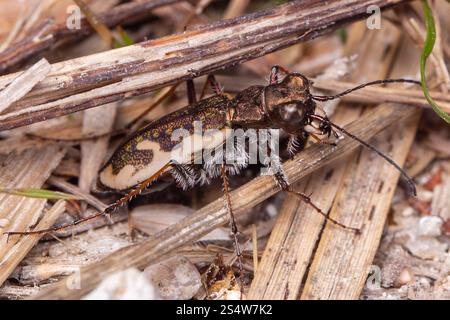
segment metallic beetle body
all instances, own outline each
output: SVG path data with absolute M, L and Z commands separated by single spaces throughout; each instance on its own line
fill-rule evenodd
M 151 123 L 137 132 L 117 149 L 110 159 L 100 171 L 99 180 L 102 185 L 115 190 L 126 190 L 147 179 L 171 160 L 171 151 L 180 141 L 172 140 L 172 134 L 175 129 L 182 128 L 188 131 L 190 135 L 194 135 L 194 121 L 202 121 L 202 130 L 215 129 L 222 130 L 226 128 L 265 128 L 282 129 L 292 137 L 300 137 L 304 139 L 307 135 L 304 128 L 311 124 L 310 115 L 314 114 L 316 106 L 309 92 L 309 82 L 302 74 L 293 73 L 287 75 L 280 81 L 264 86 L 253 86 L 241 91 L 233 99 L 224 94 L 212 96 L 161 118 Z M 218 169 L 204 164 L 196 174 L 203 181 L 208 181 L 218 175 Z M 230 168 L 230 173 L 237 173 L 239 168 Z M 224 141 L 220 141 L 208 147 L 213 148 Z M 183 187 L 190 187 L 195 183 L 188 183 Z M 196 167 L 188 170 L 197 170 Z M 322 133 L 316 128 L 318 134 Z

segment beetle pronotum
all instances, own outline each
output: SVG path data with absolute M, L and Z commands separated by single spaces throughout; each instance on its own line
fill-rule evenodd
M 242 275 L 242 259 L 238 239 L 238 231 L 229 194 L 228 175 L 236 174 L 248 165 L 248 162 L 238 164 L 225 161 L 228 154 L 218 152 L 208 161 L 201 163 L 191 163 L 197 152 L 217 150 L 229 141 L 225 129 L 263 129 L 267 128 L 281 130 L 290 136 L 288 147 L 291 153 L 297 152 L 298 140 L 302 146 L 309 135 L 322 142 L 325 137 L 338 136 L 335 130 L 356 140 L 364 146 L 377 153 L 397 169 L 407 181 L 411 193 L 415 196 L 415 187 L 411 178 L 391 159 L 369 144 L 330 121 L 323 110 L 315 101 L 325 101 L 335 99 L 366 86 L 394 82 L 420 84 L 420 82 L 406 79 L 395 79 L 379 80 L 363 84 L 335 95 L 327 96 L 314 95 L 310 93 L 311 82 L 300 73 L 290 72 L 279 66 L 272 67 L 268 85 L 252 86 L 240 92 L 233 98 L 223 92 L 212 76 L 207 77 L 214 90 L 214 96 L 194 102 L 195 95 L 190 94 L 190 105 L 152 122 L 135 133 L 117 149 L 99 172 L 99 181 L 102 185 L 115 190 L 132 190 L 103 211 L 70 224 L 53 228 L 23 232 L 10 231 L 6 234 L 34 234 L 58 231 L 104 215 L 109 215 L 119 207 L 126 204 L 156 180 L 162 177 L 171 177 L 184 189 L 192 187 L 198 183 L 207 183 L 212 179 L 220 176 L 223 184 L 226 207 L 230 216 L 230 222 L 239 268 Z M 216 133 L 209 136 L 208 142 L 183 154 L 178 161 L 172 158 L 174 149 L 180 145 L 180 139 L 173 139 L 173 134 L 176 129 L 183 128 L 188 134 L 181 142 L 196 140 L 195 121 L 202 122 L 201 134 L 213 128 Z M 271 164 L 273 177 L 283 190 L 298 196 L 331 222 L 344 228 L 358 232 L 359 229 L 345 226 L 329 217 L 311 201 L 308 195 L 293 190 L 287 180 L 277 156 L 270 158 L 277 160 Z M 232 140 L 233 150 L 236 143 Z

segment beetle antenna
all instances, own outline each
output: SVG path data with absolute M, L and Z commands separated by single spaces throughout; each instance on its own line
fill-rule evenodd
M 382 80 L 377 80 L 365 83 L 344 91 L 335 95 L 326 96 L 318 95 L 312 95 L 312 98 L 317 101 L 327 101 L 336 99 L 346 95 L 352 92 L 363 88 L 368 86 L 381 84 L 394 83 L 408 83 L 412 84 L 421 85 L 421 82 L 416 80 L 408 79 L 386 79 Z
M 412 178 L 408 175 L 406 171 L 400 167 L 397 163 L 382 152 L 372 145 L 368 143 L 341 127 L 333 123 L 327 119 L 323 117 L 316 115 L 311 115 L 311 117 L 320 120 L 320 121 L 329 123 L 330 125 L 349 137 L 357 141 L 362 145 L 377 154 L 398 170 L 406 181 L 408 186 L 408 194 L 415 196 L 417 195 L 415 184 Z

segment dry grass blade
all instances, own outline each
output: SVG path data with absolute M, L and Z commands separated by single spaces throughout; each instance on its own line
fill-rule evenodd
M 450 174 L 445 174 L 442 180 L 442 183 L 438 186 L 436 191 L 433 195 L 432 203 L 431 206 L 433 215 L 440 217 L 445 221 L 450 219 Z
M 40 288 L 27 286 L 11 285 L 7 284 L 0 287 L 0 296 L 4 298 L 13 299 L 22 299 L 28 296 L 38 293 L 39 289 Z
M 47 76 L 51 69 L 51 66 L 45 58 L 44 58 L 25 71 L 21 74 L 16 77 L 10 84 L 0 92 L 0 114 L 6 109 L 13 103 L 25 96 L 34 86 L 40 82 Z
M 25 61 L 29 58 L 49 49 L 60 41 L 64 41 L 75 40 L 81 37 L 90 35 L 93 31 L 86 19 L 84 17 L 80 22 L 80 29 L 75 28 L 69 29 L 65 23 L 57 24 L 51 23 L 50 26 L 47 22 L 42 28 L 37 28 L 38 32 L 34 32 L 28 35 L 23 39 L 15 43 L 9 47 L 0 54 L 0 72 L 4 72 L 8 69 Z M 105 21 L 106 25 L 111 28 L 121 24 L 126 21 L 135 21 L 149 15 L 150 10 L 182 1 L 180 0 L 139 0 L 141 1 L 128 2 L 101 13 L 99 16 L 102 21 Z
M 248 299 L 262 300 L 269 299 L 287 299 L 294 300 L 298 298 L 299 291 L 313 251 L 320 235 L 320 231 L 324 223 L 324 218 L 297 197 L 289 194 L 284 201 L 269 240 L 265 248 L 264 253 L 251 285 L 248 295 Z M 326 213 L 330 208 L 334 197 L 329 197 L 337 192 L 342 172 L 332 172 L 336 162 L 332 165 L 323 167 L 312 175 L 295 185 L 296 190 L 312 195 L 314 203 Z M 347 157 L 338 162 L 339 163 L 345 162 Z M 320 182 L 320 192 L 317 191 Z
M 11 154 L 7 156 L 1 156 L 0 181 L 1 186 L 7 188 L 37 188 L 41 187 L 59 163 L 65 154 L 65 150 L 61 150 L 60 147 L 54 145 L 40 148 L 30 149 L 20 154 Z M 0 219 L 3 223 L 2 224 L 1 232 L 8 230 L 25 230 L 37 222 L 47 200 L 27 198 L 12 195 L 0 194 Z M 29 250 L 27 246 L 17 250 L 15 249 L 19 239 L 16 237 L 10 237 L 8 242 L 8 237 L 2 234 L 0 237 L 0 263 L 9 265 L 11 262 L 18 263 L 16 256 L 21 257 Z M 1 283 L 9 276 L 10 268 L 0 268 L 0 275 Z
M 368 3 L 384 8 L 403 3 L 406 0 L 380 0 L 370 1 L 366 0 L 334 1 L 321 2 L 310 0 L 306 1 L 294 1 L 267 11 L 218 22 L 179 34 L 85 57 L 54 64 L 52 68 L 53 72 L 34 90 L 26 97 L 14 105 L 14 110 L 0 117 L 0 131 L 63 115 L 145 93 L 160 87 L 204 74 L 267 54 L 298 42 L 310 39 L 328 33 L 345 24 L 368 15 L 366 11 Z M 0 87 L 11 80 L 14 75 L 0 77 Z
M 33 248 L 43 235 L 27 235 L 29 236 L 22 237 L 15 245 L 8 254 L 8 256 L 0 262 L 0 283 L 2 284 L 32 248 Z M 56 221 L 59 216 L 65 211 L 65 200 L 60 200 L 54 204 L 51 209 L 46 212 L 44 216 L 37 225 L 37 227 L 42 228 L 48 228 L 52 226 Z
M 89 204 L 96 208 L 96 209 L 100 211 L 104 210 L 107 206 L 102 202 L 93 196 L 89 193 L 84 191 L 68 182 L 60 178 L 52 176 L 48 180 L 49 183 L 52 184 L 57 187 L 84 200 Z
M 109 136 L 105 136 L 98 139 L 89 140 L 81 142 L 81 156 L 82 156 L 80 169 L 79 184 L 80 189 L 86 192 L 90 191 L 97 177 L 97 174 L 106 156 L 108 148 Z M 94 136 L 106 134 L 113 131 L 116 114 L 117 103 L 113 103 L 93 109 L 85 110 L 83 116 L 83 126 L 82 131 L 83 135 L 90 135 Z
M 141 268 L 156 261 L 174 250 L 194 241 L 214 229 L 228 222 L 229 217 L 223 205 L 223 199 L 219 199 L 199 210 L 193 215 L 172 226 L 143 242 L 115 252 L 99 262 L 81 269 L 81 290 L 68 290 L 65 279 L 45 290 L 34 298 L 49 299 L 74 299 L 79 298 L 89 292 L 107 275 L 131 266 Z M 327 164 L 359 145 L 353 140 L 344 138 L 336 147 L 315 144 L 284 164 L 285 171 L 290 181 L 294 183 L 319 168 Z M 369 113 L 347 127 L 348 130 L 366 140 L 385 127 L 415 113 L 411 108 L 385 108 L 381 107 Z M 242 214 L 280 190 L 271 176 L 262 176 L 231 192 L 235 214 Z

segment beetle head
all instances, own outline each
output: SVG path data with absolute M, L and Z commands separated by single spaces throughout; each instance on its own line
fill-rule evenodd
M 299 73 L 287 73 L 282 79 L 278 79 L 278 75 L 275 77 L 272 70 L 271 79 L 271 84 L 265 87 L 263 94 L 263 106 L 269 118 L 273 124 L 289 133 L 295 134 L 299 132 L 308 122 L 309 115 L 314 113 L 315 105 L 309 90 L 310 82 L 306 77 Z

